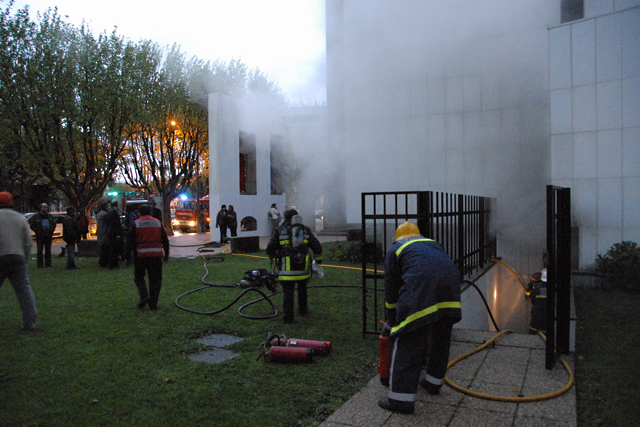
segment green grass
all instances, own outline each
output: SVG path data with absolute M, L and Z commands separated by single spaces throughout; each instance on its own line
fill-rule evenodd
M 172 302 L 178 295 L 201 286 L 201 280 L 205 273 L 203 260 L 173 259 L 165 265 L 163 285 L 158 312 L 138 310 L 132 267 L 115 270 L 98 270 L 96 258 L 78 259 L 79 271 L 64 271 L 64 258 L 55 258 L 52 269 L 36 269 L 34 260 L 29 262 L 29 272 L 39 311 L 38 328 L 33 334 L 20 331 L 21 315 L 13 290 L 7 281 L 0 292 L 0 426 L 42 425 L 91 425 L 126 426 L 169 425 L 264 426 L 317 425 L 360 389 L 376 374 L 377 338 L 362 335 L 361 290 L 352 288 L 319 288 L 309 290 L 309 314 L 304 317 L 297 316 L 294 325 L 284 325 L 281 316 L 266 320 L 244 319 L 237 314 L 237 307 L 258 297 L 258 293 L 250 293 L 228 310 L 214 316 L 197 315 L 177 309 Z M 260 352 L 259 346 L 269 331 L 289 337 L 332 341 L 334 352 L 324 357 L 316 357 L 311 364 L 278 364 L 256 359 Z M 216 365 L 187 361 L 186 356 L 204 348 L 195 339 L 215 333 L 233 334 L 245 340 L 226 348 L 242 354 L 234 359 Z M 209 264 L 208 282 L 228 283 L 240 280 L 246 269 L 269 268 L 268 260 L 226 254 L 224 263 Z M 210 288 L 183 298 L 181 304 L 200 311 L 214 311 L 227 305 L 240 293 L 239 289 Z M 360 285 L 362 279 L 358 270 L 326 268 L 324 281 L 313 279 L 309 285 L 328 284 Z M 270 314 L 270 306 L 263 302 L 247 310 L 247 314 Z M 280 294 L 272 298 L 281 310 Z
M 616 291 L 583 290 L 576 290 L 577 329 L 576 352 L 576 378 L 578 425 L 587 427 L 594 426 L 636 426 L 640 417 L 640 364 L 640 295 L 632 295 Z

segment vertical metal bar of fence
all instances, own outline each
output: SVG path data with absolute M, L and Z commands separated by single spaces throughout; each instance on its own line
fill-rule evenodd
M 382 246 L 382 252 L 384 256 L 388 249 L 387 241 L 391 234 L 395 235 L 395 231 L 402 221 L 416 221 L 421 234 L 442 244 L 448 254 L 460 268 L 462 276 L 470 274 L 479 266 L 484 266 L 487 260 L 495 255 L 495 239 L 489 236 L 490 204 L 489 199 L 429 191 L 427 192 L 398 192 L 362 193 L 362 204 L 361 250 L 362 256 L 362 306 L 363 334 L 379 332 L 378 319 L 382 302 L 378 297 L 379 285 L 385 276 L 379 270 L 379 263 L 384 264 L 384 257 L 380 260 L 378 246 Z M 369 306 L 371 298 L 373 307 Z
M 557 352 L 565 354 L 569 352 L 570 342 L 570 316 L 571 282 L 571 199 L 570 188 L 562 188 L 558 190 L 559 204 L 558 220 L 559 224 L 558 230 L 557 273 L 558 285 L 556 289 L 557 293 L 557 328 L 556 347 Z
M 363 337 L 366 333 L 367 317 L 367 285 L 366 240 L 367 214 L 366 206 L 367 194 L 363 193 L 361 196 L 361 236 L 362 270 L 362 317 Z
M 571 214 L 570 189 L 566 188 L 555 187 L 550 185 L 547 189 L 547 252 L 548 256 L 547 275 L 547 336 L 545 365 L 546 369 L 552 369 L 560 353 L 568 353 L 570 344 L 570 289 L 571 273 L 570 269 L 571 251 L 571 227 L 570 218 Z
M 464 195 L 458 195 L 457 224 L 457 258 L 459 271 L 464 275 L 464 266 L 465 257 L 464 244 L 465 232 L 464 228 L 465 216 Z
M 556 214 L 557 205 L 556 202 L 556 193 L 553 186 L 547 186 L 547 253 L 548 257 L 547 272 L 547 303 L 546 334 L 545 365 L 546 369 L 552 369 L 556 362 L 555 351 L 555 290 L 556 284 L 553 279 L 552 274 L 556 269 L 555 265 L 556 261 L 556 237 L 557 233 Z

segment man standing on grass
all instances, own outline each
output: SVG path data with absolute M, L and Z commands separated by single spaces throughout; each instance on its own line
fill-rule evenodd
M 35 330 L 37 313 L 34 295 L 29 280 L 27 269 L 27 260 L 30 255 L 32 246 L 32 239 L 28 224 L 24 217 L 13 209 L 13 196 L 7 192 L 0 192 L 0 287 L 8 277 L 20 304 L 23 318 L 23 330 L 30 331 Z
M 34 231 L 37 244 L 37 268 L 47 267 L 51 267 L 52 261 L 51 252 L 52 240 L 56 225 L 55 220 L 48 210 L 48 205 L 45 203 L 41 203 L 39 210 L 36 214 L 32 215 L 29 220 L 30 228 Z
M 127 244 L 131 247 L 127 248 L 133 252 L 134 262 L 134 280 L 139 292 L 139 299 L 138 308 L 142 310 L 147 303 L 151 310 L 157 310 L 162 281 L 162 257 L 167 263 L 169 255 L 169 241 L 165 230 L 161 222 L 150 215 L 151 211 L 149 205 L 143 204 L 139 209 L 141 217 L 129 226 Z M 148 272 L 149 288 L 145 284 L 145 276 Z

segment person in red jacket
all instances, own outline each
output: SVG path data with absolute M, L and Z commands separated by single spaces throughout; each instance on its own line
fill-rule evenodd
M 133 253 L 134 261 L 134 280 L 138 290 L 140 299 L 138 305 L 138 309 L 143 309 L 147 303 L 151 310 L 157 310 L 162 281 L 162 257 L 167 263 L 169 255 L 169 241 L 165 230 L 161 222 L 150 215 L 151 211 L 149 206 L 145 204 L 140 206 L 139 210 L 141 217 L 128 227 L 127 244 Z M 148 272 L 149 284 L 148 290 L 145 281 L 145 276 Z

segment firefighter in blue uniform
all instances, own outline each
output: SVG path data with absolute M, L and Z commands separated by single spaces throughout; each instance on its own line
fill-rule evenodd
M 320 243 L 308 227 L 302 224 L 302 220 L 296 209 L 289 209 L 284 214 L 284 221 L 279 227 L 275 228 L 268 243 L 266 251 L 271 259 L 275 259 L 278 269 L 279 281 L 283 288 L 283 308 L 284 314 L 283 319 L 284 323 L 292 323 L 294 319 L 294 293 L 297 283 L 298 291 L 298 312 L 304 316 L 308 312 L 307 293 L 307 284 L 311 274 L 311 265 L 309 253 L 309 249 L 312 249 L 317 264 L 322 264 L 322 247 Z M 299 246 L 294 241 L 293 230 L 300 228 L 303 240 Z
M 151 208 L 145 204 L 139 207 L 140 218 L 130 225 L 127 237 L 127 243 L 133 252 L 134 262 L 134 280 L 139 292 L 139 300 L 138 308 L 142 310 L 147 303 L 152 310 L 157 310 L 162 281 L 162 258 L 167 263 L 169 255 L 169 241 L 165 230 L 160 221 L 151 216 Z M 145 281 L 145 273 L 148 273 L 149 283 L 148 290 Z
M 439 243 L 421 236 L 418 228 L 414 223 L 405 222 L 396 229 L 396 241 L 387 254 L 385 264 L 385 291 L 386 323 L 382 333 L 389 333 L 393 344 L 393 350 L 388 397 L 380 398 L 379 405 L 384 409 L 406 413 L 414 413 L 414 404 L 419 384 L 431 394 L 438 394 L 443 383 L 448 362 L 452 329 L 453 325 L 461 319 L 460 290 L 460 272 Z M 420 380 L 421 367 L 429 336 L 429 356 L 425 378 Z
M 531 311 L 531 317 L 529 331 L 530 334 L 536 334 L 540 332 L 546 332 L 546 310 L 547 288 L 547 269 L 543 269 L 542 272 L 538 272 L 533 274 L 527 289 L 527 296 L 531 301 L 532 308 Z

